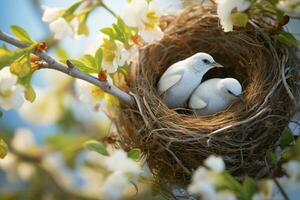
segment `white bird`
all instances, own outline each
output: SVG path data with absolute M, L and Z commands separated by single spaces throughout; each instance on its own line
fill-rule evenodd
M 231 78 L 227 78 L 223 79 L 219 78 L 214 78 L 206 81 L 199 85 L 199 86 L 193 93 L 189 101 L 189 105 L 188 106 L 192 109 L 194 109 L 196 114 L 201 116 L 210 115 L 222 111 L 226 109 L 233 103 L 239 99 L 243 101 L 242 87 L 238 80 Z
M 176 63 L 170 66 L 164 73 L 161 77 L 158 83 L 158 92 L 162 97 L 167 106 L 170 108 L 187 107 L 187 102 L 190 96 L 195 89 L 201 82 L 203 75 L 209 70 L 215 67 L 224 67 L 214 61 L 213 57 L 208 54 L 204 53 L 197 53 L 197 54 Z

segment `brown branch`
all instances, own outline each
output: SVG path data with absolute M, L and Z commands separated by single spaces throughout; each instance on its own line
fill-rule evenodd
M 273 180 L 280 192 L 284 198 L 284 200 L 289 200 L 290 199 L 287 194 L 286 192 L 281 185 L 277 180 L 276 178 L 273 178 Z
M 37 51 L 34 53 L 47 63 L 49 64 L 44 66 L 46 67 L 45 68 L 56 70 L 69 75 L 75 78 L 83 80 L 101 88 L 106 92 L 113 95 L 117 97 L 124 102 L 132 106 L 135 102 L 133 97 L 125 92 L 114 86 L 109 84 L 108 82 L 103 82 L 99 80 L 95 77 L 82 71 L 77 69 L 78 68 L 70 68 L 64 64 L 61 63 L 57 61 L 53 58 L 44 52 L 40 52 Z M 19 48 L 25 48 L 29 46 L 28 44 L 21 41 L 17 39 L 12 36 L 5 33 L 0 30 L 0 40 L 1 40 L 15 46 Z

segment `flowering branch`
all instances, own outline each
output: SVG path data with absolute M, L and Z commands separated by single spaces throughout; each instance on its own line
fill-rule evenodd
M 102 89 L 106 92 L 113 95 L 117 97 L 124 102 L 130 105 L 134 105 L 134 100 L 130 95 L 116 87 L 111 85 L 107 82 L 103 82 L 99 80 L 95 77 L 85 73 L 84 72 L 73 67 L 69 67 L 57 61 L 43 51 L 42 52 L 38 51 L 33 52 L 48 64 L 42 66 L 42 68 L 47 68 L 51 69 L 56 70 L 69 75 L 75 78 L 83 80 L 101 88 Z M 15 46 L 19 48 L 25 48 L 29 46 L 29 45 L 5 33 L 0 30 L 0 40 L 1 40 Z

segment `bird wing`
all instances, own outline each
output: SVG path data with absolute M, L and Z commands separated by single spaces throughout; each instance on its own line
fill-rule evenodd
M 184 72 L 184 70 L 183 69 L 173 68 L 169 68 L 162 76 L 159 81 L 158 86 L 158 91 L 159 95 L 160 95 L 165 92 L 180 81 L 182 79 Z
M 198 98 L 191 101 L 190 100 L 189 107 L 192 109 L 205 109 L 203 108 L 207 107 L 207 103 L 202 99 L 198 97 Z

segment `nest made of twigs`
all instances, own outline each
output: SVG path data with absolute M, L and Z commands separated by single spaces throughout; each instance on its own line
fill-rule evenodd
M 151 170 L 158 180 L 168 183 L 188 183 L 194 170 L 210 155 L 214 154 L 222 156 L 226 163 L 226 167 L 236 176 L 241 178 L 246 175 L 257 178 L 267 176 L 266 163 L 266 151 L 276 146 L 282 130 L 286 127 L 295 109 L 294 102 L 298 95 L 297 90 L 297 84 L 299 67 L 296 58 L 296 52 L 294 48 L 276 41 L 272 37 L 264 28 L 273 25 L 260 18 L 259 22 L 253 18 L 245 28 L 237 28 L 232 32 L 224 33 L 219 24 L 215 6 L 195 4 L 186 8 L 177 16 L 167 16 L 162 23 L 164 28 L 165 35 L 162 40 L 144 47 L 139 53 L 138 59 L 133 63 L 131 76 L 129 82 L 129 87 L 135 98 L 137 103 L 136 107 L 122 106 L 118 121 L 118 125 L 122 144 L 124 148 L 140 148 L 144 154 Z M 237 79 L 242 83 L 246 104 L 236 103 L 225 111 L 212 116 L 204 117 L 196 117 L 187 109 L 169 109 L 163 102 L 156 90 L 157 82 L 166 69 L 174 63 L 190 56 L 198 52 L 205 52 L 211 54 L 215 60 L 225 66 L 223 71 L 213 70 L 208 73 L 208 77 L 232 77 Z

